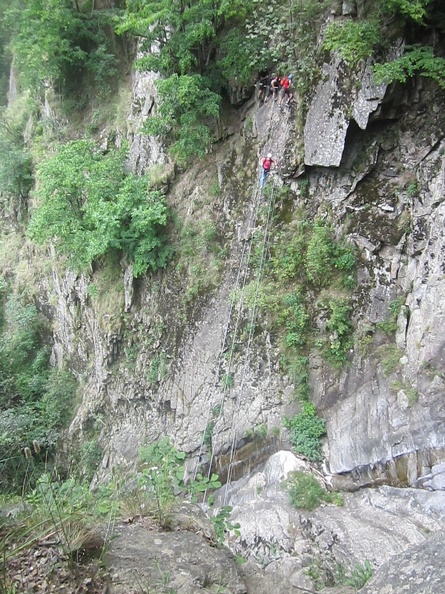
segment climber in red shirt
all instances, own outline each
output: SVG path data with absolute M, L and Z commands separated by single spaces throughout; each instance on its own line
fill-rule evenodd
M 260 187 L 263 188 L 267 178 L 271 170 L 272 164 L 273 164 L 278 167 L 278 163 L 272 159 L 272 154 L 268 153 L 266 157 L 261 160 L 262 170 L 262 172 L 260 182 Z
M 282 93 L 279 101 L 279 105 L 280 111 L 282 108 L 282 103 L 286 97 L 286 105 L 289 105 L 293 97 L 293 93 L 291 91 L 291 87 L 294 75 L 290 74 L 282 79 L 281 83 Z

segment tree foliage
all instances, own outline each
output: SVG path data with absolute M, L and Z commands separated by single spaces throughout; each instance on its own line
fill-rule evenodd
M 145 68 L 161 72 L 165 77 L 175 73 L 180 75 L 194 72 L 203 73 L 216 54 L 219 43 L 218 37 L 225 26 L 242 24 L 254 3 L 250 0 L 191 0 L 187 2 L 177 2 L 173 0 L 148 1 L 144 0 L 127 0 L 125 15 L 117 23 L 117 33 L 131 32 L 143 39 L 143 49 L 151 51 L 140 63 Z
M 430 0 L 380 0 L 372 8 L 368 16 L 368 20 L 349 20 L 330 23 L 325 32 L 324 46 L 327 50 L 336 52 L 352 67 L 371 56 L 377 47 L 383 48 L 389 39 L 385 37 L 385 22 L 389 16 L 391 22 L 395 16 L 399 32 L 409 23 L 415 27 L 436 26 L 444 28 L 443 15 L 442 24 L 435 10 L 434 3 Z M 375 66 L 375 78 L 377 83 L 398 81 L 404 83 L 417 73 L 421 76 L 430 78 L 435 81 L 443 88 L 445 87 L 445 61 L 441 56 L 436 56 L 432 47 L 417 45 L 405 45 L 404 54 L 398 58 Z
M 29 465 L 23 454 L 23 448 L 33 448 L 33 442 L 37 442 L 41 454 L 42 466 L 46 456 L 48 461 L 60 431 L 65 426 L 71 417 L 77 384 L 72 374 L 65 370 L 51 369 L 49 362 L 49 349 L 45 342 L 44 322 L 33 304 L 29 303 L 24 296 L 10 294 L 3 285 L 0 333 L 0 490 L 13 490 L 22 486 L 22 482 L 27 474 Z
M 395 14 L 405 19 L 409 19 L 417 23 L 422 23 L 424 20 L 427 13 L 427 7 L 431 4 L 431 0 L 379 0 L 380 7 L 384 14 Z
M 371 55 L 375 46 L 381 41 L 381 33 L 378 24 L 367 21 L 353 21 L 351 20 L 338 23 L 331 23 L 328 27 L 325 33 L 324 46 L 328 51 L 336 51 L 347 64 L 354 66 Z
M 218 118 L 221 97 L 209 89 L 201 75 L 182 75 L 174 74 L 168 78 L 157 81 L 158 92 L 161 99 L 160 105 L 156 115 L 148 119 L 145 128 L 146 132 L 153 135 L 165 135 L 172 134 L 174 141 L 171 146 L 171 151 L 176 157 L 179 162 L 186 161 L 194 155 L 203 156 L 213 140 L 210 128 L 206 123 L 212 118 Z
M 23 303 L 21 299 L 13 295 L 5 298 L 0 339 L 0 407 L 7 405 L 11 399 L 31 401 L 41 393 L 42 387 L 47 379 L 47 366 L 49 354 L 46 348 L 42 346 L 41 335 L 41 320 L 34 305 Z
M 69 1 L 63 0 L 30 0 L 24 4 L 20 2 L 13 2 L 5 15 L 12 32 L 11 48 L 17 60 L 17 64 L 25 79 L 34 87 L 38 87 L 45 81 L 56 80 L 60 78 L 67 64 L 82 62 L 85 58 L 85 53 L 74 40 L 74 33 L 77 23 Z
M 117 60 L 115 51 L 108 33 L 112 15 L 106 10 L 80 10 L 77 3 L 70 0 L 13 0 L 0 0 L 0 8 L 3 7 L 6 26 L 9 36 L 9 49 L 20 75 L 22 85 L 39 92 L 51 84 L 56 84 L 59 88 L 63 89 L 68 79 L 77 81 L 84 71 L 89 72 L 102 87 L 109 84 L 109 79 L 116 71 Z
M 133 263 L 135 277 L 144 274 L 149 268 L 155 270 L 165 265 L 170 252 L 161 231 L 167 225 L 167 208 L 162 194 L 158 191 L 149 190 L 146 178 L 129 174 L 125 168 L 125 150 L 114 150 L 104 155 L 92 141 L 80 140 L 62 145 L 56 154 L 41 163 L 37 171 L 38 188 L 35 193 L 38 207 L 33 214 L 28 229 L 28 236 L 39 243 L 53 242 L 57 251 L 66 257 L 71 267 L 77 270 L 84 270 L 98 258 L 110 250 L 121 250 Z
M 23 131 L 25 123 L 18 118 L 14 119 L 8 114 L 5 108 L 0 114 L 0 194 L 7 197 L 23 198 L 27 197 L 31 189 L 33 181 L 32 166 L 32 160 L 25 146 L 23 138 Z
M 429 78 L 435 81 L 441 88 L 445 89 L 445 59 L 434 55 L 433 48 L 421 46 L 406 46 L 404 55 L 390 62 L 382 64 L 377 64 L 374 69 L 375 78 L 378 83 L 384 82 L 388 84 L 394 81 L 405 83 L 407 79 L 413 77 L 416 73 L 423 77 Z
M 245 32 L 243 27 L 249 11 L 255 3 L 251 0 L 193 0 L 187 3 L 170 0 L 147 1 L 139 0 L 128 0 L 125 14 L 117 22 L 116 29 L 118 33 L 130 33 L 142 39 L 143 57 L 138 60 L 137 68 L 160 72 L 164 79 L 158 82 L 160 103 L 157 112 L 148 120 L 146 130 L 151 135 L 162 136 L 169 145 L 174 156 L 180 161 L 186 161 L 193 155 L 202 156 L 214 138 L 214 131 L 219 114 L 221 99 L 221 88 L 228 87 L 227 74 L 233 61 L 227 58 L 227 52 L 238 48 L 238 44 L 227 44 L 226 33 L 228 29 Z M 238 70 L 242 70 L 244 63 L 237 54 Z M 245 38 L 245 34 L 236 36 L 237 40 Z

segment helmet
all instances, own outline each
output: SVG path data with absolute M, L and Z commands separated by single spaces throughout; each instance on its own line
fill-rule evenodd
M 270 153 L 268 153 L 267 156 L 268 159 L 271 159 L 272 158 L 272 154 Z

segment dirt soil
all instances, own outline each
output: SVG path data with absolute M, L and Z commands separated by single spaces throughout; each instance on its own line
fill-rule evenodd
M 0 576 L 0 592 L 19 594 L 29 594 L 33 593 L 46 594 L 104 594 L 108 592 L 107 577 L 102 569 L 98 557 L 92 559 L 91 555 L 76 559 L 69 559 L 60 546 L 53 543 L 38 542 L 18 552 L 7 560 Z

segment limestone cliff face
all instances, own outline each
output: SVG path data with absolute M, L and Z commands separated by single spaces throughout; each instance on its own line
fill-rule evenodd
M 445 285 L 442 260 L 445 243 L 444 234 L 445 134 L 444 93 L 433 85 L 417 80 L 403 88 L 374 87 L 368 64 L 360 73 L 350 73 L 337 61 L 325 66 L 325 75 L 311 100 L 302 126 L 292 112 L 280 112 L 272 101 L 260 107 L 251 102 L 229 114 L 220 141 L 207 160 L 174 177 L 163 147 L 138 133 L 141 124 L 156 102 L 152 75 L 136 76 L 127 133 L 131 145 L 129 165 L 136 172 L 144 172 L 157 163 L 168 169 L 168 200 L 183 220 L 194 222 L 213 218 L 228 255 L 214 288 L 189 299 L 188 273 L 170 266 L 166 271 L 134 282 L 126 262 L 117 263 L 108 309 L 88 292 L 88 285 L 100 281 L 96 270 L 88 278 L 58 273 L 56 266 L 45 288 L 57 295 L 46 305 L 54 319 L 55 358 L 70 361 L 83 382 L 83 399 L 69 432 L 74 439 L 90 434 L 93 426 L 104 451 L 103 467 L 136 459 L 139 445 L 166 434 L 196 462 L 210 459 L 209 439 L 218 455 L 245 445 L 245 434 L 262 424 L 276 441 L 283 417 L 297 411 L 290 380 L 280 372 L 278 348 L 264 323 L 255 338 L 232 351 L 231 338 L 237 330 L 237 310 L 230 296 L 243 282 L 251 236 L 256 232 L 255 211 L 265 205 L 257 187 L 259 157 L 270 150 L 281 163 L 282 180 L 293 190 L 295 208 L 302 202 L 297 177 L 304 174 L 310 192 L 304 203 L 313 218 L 329 211 L 339 231 L 356 245 L 359 259 L 358 286 L 354 295 L 355 348 L 350 352 L 350 364 L 336 373 L 314 355 L 311 360 L 311 383 L 314 401 L 327 422 L 327 471 L 335 475 L 350 475 L 348 488 L 376 481 L 442 489 L 441 464 L 445 461 L 444 354 L 442 333 Z M 403 300 L 396 336 L 388 336 L 380 329 L 395 298 Z M 397 360 L 389 373 L 385 363 L 388 347 Z M 231 356 L 230 391 L 222 383 Z M 210 190 L 217 181 L 218 191 Z
M 443 324 L 443 226 L 445 126 L 442 110 L 444 93 L 418 82 L 405 89 L 388 89 L 384 95 L 381 88 L 372 93 L 369 86 L 362 86 L 372 98 L 368 104 L 374 108 L 363 131 L 350 120 L 346 135 L 317 135 L 318 122 L 337 121 L 337 113 L 329 111 L 330 98 L 337 87 L 337 69 L 333 68 L 329 79 L 322 84 L 315 98 L 316 112 L 309 110 L 306 131 L 311 131 L 311 137 L 305 139 L 310 164 L 314 164 L 313 154 L 317 146 L 318 168 L 308 172 L 315 207 L 319 209 L 330 202 L 340 225 L 359 248 L 361 260 L 360 287 L 356 294 L 356 347 L 350 357 L 351 365 L 337 377 L 314 362 L 312 373 L 317 403 L 328 420 L 329 463 L 333 474 L 359 470 L 357 482 L 379 479 L 412 485 L 431 483 L 436 471 L 440 473 L 444 442 L 443 373 L 443 340 L 440 329 Z M 388 316 L 390 304 L 397 298 L 403 303 L 398 320 L 395 344 L 380 330 Z M 395 355 L 395 364 L 391 370 L 385 369 L 385 355 L 390 348 Z M 356 107 L 358 98 L 348 96 L 343 103 Z M 363 129 L 360 119 L 353 115 L 355 122 Z M 335 164 L 335 170 L 320 169 Z

